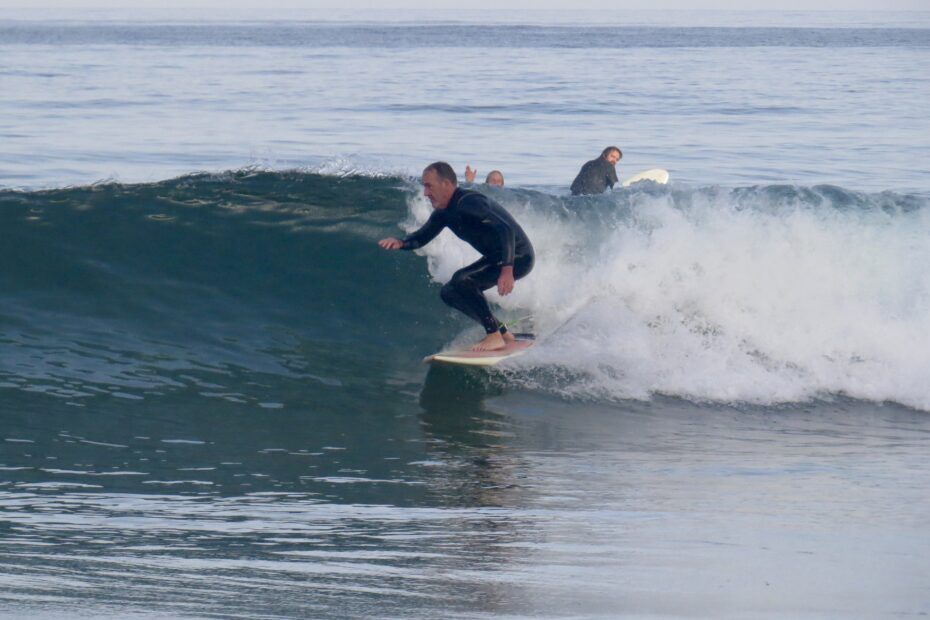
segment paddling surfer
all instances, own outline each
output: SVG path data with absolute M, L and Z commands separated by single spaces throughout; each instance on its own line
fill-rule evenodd
M 476 351 L 500 350 L 516 339 L 492 313 L 483 291 L 496 286 L 500 295 L 507 295 L 513 290 L 515 281 L 527 275 L 533 268 L 535 257 L 532 245 L 522 228 L 502 206 L 477 191 L 458 188 L 456 174 L 450 165 L 444 162 L 436 162 L 427 166 L 422 175 L 424 194 L 430 201 L 434 210 L 425 224 L 418 230 L 401 240 L 391 237 L 380 240 L 378 245 L 387 250 L 415 250 L 429 243 L 446 227 L 477 250 L 482 256 L 479 260 L 457 271 L 442 289 L 440 295 L 444 302 L 482 324 L 487 334 L 485 338 L 471 348 Z
M 621 150 L 615 146 L 609 146 L 603 150 L 599 157 L 584 164 L 572 184 L 570 189 L 573 195 L 579 195 L 600 194 L 613 187 L 618 181 L 616 166 L 622 156 Z

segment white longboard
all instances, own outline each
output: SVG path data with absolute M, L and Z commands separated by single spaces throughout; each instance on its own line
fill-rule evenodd
M 623 187 L 627 187 L 634 183 L 642 181 L 652 181 L 660 184 L 664 184 L 668 183 L 669 177 L 669 173 L 663 169 L 651 169 L 639 173 L 629 178 L 622 183 Z
M 461 350 L 443 351 L 423 358 L 425 363 L 440 363 L 469 366 L 492 366 L 504 360 L 523 354 L 534 345 L 534 339 L 519 339 L 510 343 L 503 349 L 492 351 L 481 351 Z

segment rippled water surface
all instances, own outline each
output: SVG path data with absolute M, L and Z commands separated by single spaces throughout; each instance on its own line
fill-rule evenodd
M 186 407 L 98 409 L 93 417 L 50 405 L 13 421 L 5 414 L 2 593 L 9 618 L 25 612 L 43 617 L 83 613 L 122 618 L 124 611 L 161 617 L 617 617 L 691 617 L 699 600 L 703 617 L 902 617 L 926 612 L 926 448 L 928 429 L 924 413 L 842 402 L 776 410 L 700 407 L 667 401 L 620 407 L 561 405 L 520 393 L 487 398 L 480 384 L 462 388 L 461 377 L 430 371 L 420 394 L 400 395 L 365 413 L 346 411 L 320 427 L 309 404 L 290 413 L 249 413 L 232 404 Z

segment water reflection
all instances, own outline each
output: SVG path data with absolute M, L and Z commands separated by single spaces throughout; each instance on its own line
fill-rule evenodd
M 362 389 L 319 402 L 301 385 L 255 377 L 283 407 L 272 410 L 184 393 L 129 402 L 99 397 L 76 409 L 49 395 L 9 390 L 0 411 L 0 549 L 0 599 L 9 617 L 93 616 L 218 617 L 585 617 L 645 614 L 673 617 L 688 615 L 700 599 L 712 616 L 757 608 L 774 617 L 798 617 L 810 610 L 837 609 L 843 617 L 888 617 L 922 607 L 927 552 L 917 516 L 927 512 L 926 414 L 847 401 L 785 409 L 698 406 L 671 400 L 613 405 L 582 404 L 514 392 L 495 373 L 436 367 L 421 382 L 401 382 L 375 402 Z M 211 485 L 151 485 L 182 478 Z
M 495 441 L 489 431 L 505 418 L 488 410 L 484 403 L 486 399 L 501 395 L 504 391 L 486 370 L 438 365 L 431 365 L 419 396 L 419 403 L 422 408 L 420 419 L 422 428 L 432 436 L 451 444 L 476 447 L 492 445 Z
M 420 417 L 421 428 L 430 439 L 427 449 L 435 460 L 444 464 L 449 474 L 441 483 L 441 495 L 446 502 L 453 501 L 458 505 L 487 506 L 512 506 L 519 502 L 523 493 L 522 469 L 520 451 L 514 450 L 513 439 L 517 431 L 512 418 L 489 409 L 486 404 L 487 400 L 505 393 L 499 377 L 482 369 L 471 369 L 434 365 L 428 373 L 419 400 L 422 410 Z

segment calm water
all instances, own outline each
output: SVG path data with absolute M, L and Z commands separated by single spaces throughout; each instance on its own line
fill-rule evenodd
M 930 51 L 930 14 L 773 16 L 768 22 L 741 14 L 697 14 L 694 28 L 664 27 L 662 19 L 681 27 L 676 18 L 648 13 L 647 20 L 596 26 L 551 21 L 524 28 L 511 24 L 450 23 L 242 22 L 215 24 L 171 21 L 35 22 L 11 11 L 1 23 L 0 184 L 15 187 L 53 187 L 116 178 L 126 181 L 157 180 L 197 170 L 222 170 L 252 165 L 417 172 L 425 162 L 445 157 L 461 170 L 468 161 L 484 172 L 499 167 L 513 183 L 565 188 L 581 163 L 612 142 L 625 150 L 622 175 L 653 167 L 667 167 L 677 181 L 695 184 L 828 183 L 858 190 L 928 192 L 923 158 L 928 147 L 930 85 L 925 69 Z
M 428 21 L 411 14 L 266 15 L 266 21 L 159 13 L 87 15 L 0 11 L 0 618 L 909 618 L 930 615 L 930 471 L 926 457 L 930 443 L 930 187 L 924 162 L 930 143 L 930 15 L 890 13 L 618 15 L 501 14 L 490 24 L 459 14 Z M 538 267 L 501 305 L 508 320 L 530 315 L 541 340 L 531 353 L 492 373 L 421 365 L 423 355 L 476 335 L 473 326 L 441 305 L 437 286 L 473 256 L 454 239 L 441 237 L 422 255 L 381 253 L 374 240 L 414 228 L 429 212 L 412 176 L 437 158 L 505 172 L 508 189 L 485 189 L 519 219 L 538 247 Z M 577 167 L 612 142 L 624 148 L 621 178 L 654 166 L 669 169 L 673 182 L 584 199 L 565 196 Z

